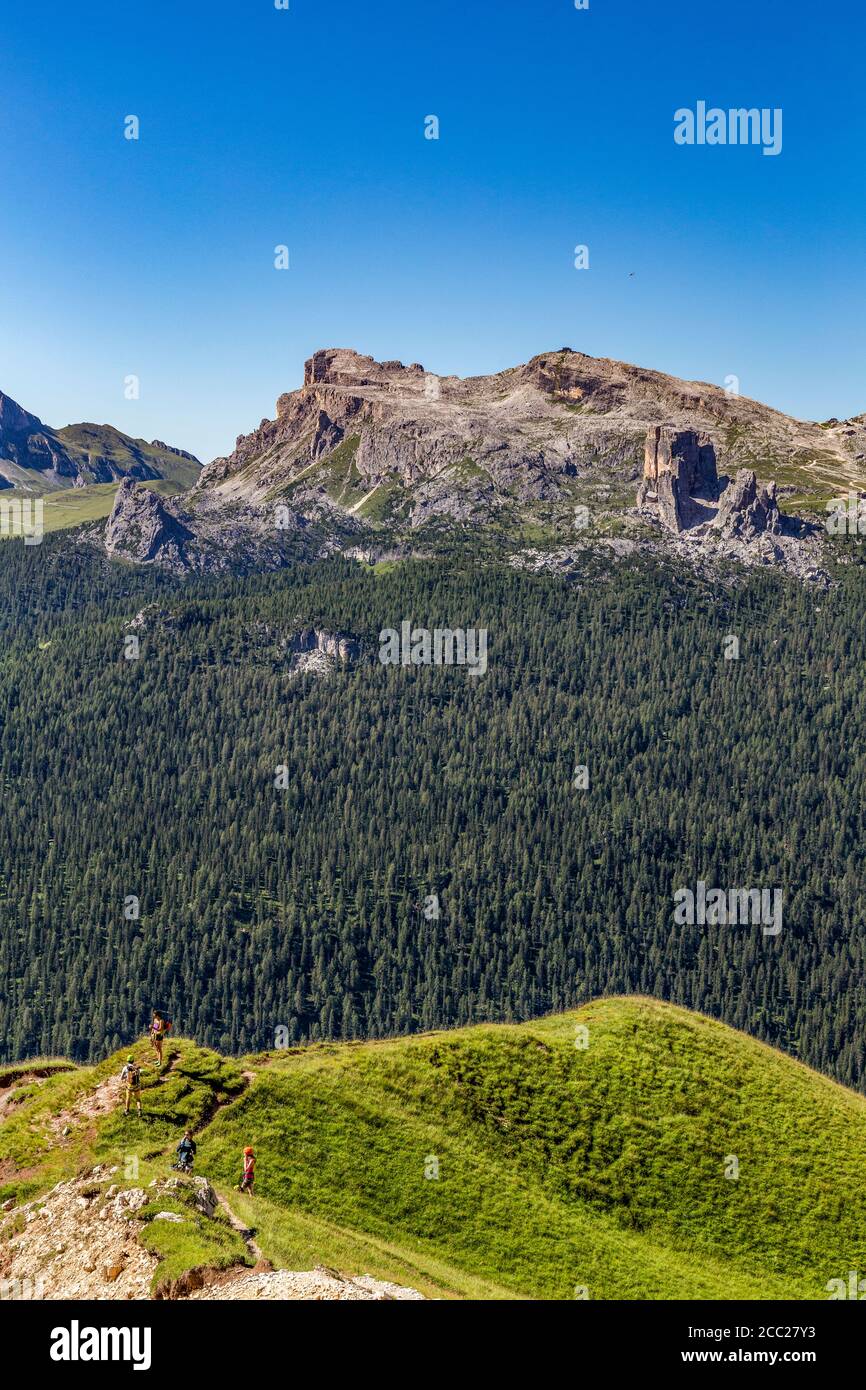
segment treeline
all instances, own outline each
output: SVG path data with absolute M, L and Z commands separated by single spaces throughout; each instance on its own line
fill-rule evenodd
M 858 735 L 866 717 L 864 578 L 854 566 L 828 595 L 762 575 L 725 592 L 664 568 L 626 562 L 607 579 L 589 570 L 576 583 L 467 562 L 409 563 L 379 574 L 342 559 L 253 578 L 178 581 L 105 564 L 83 548 L 49 536 L 41 548 L 0 545 L 0 1036 L 5 1059 L 46 1052 L 95 1059 L 144 1030 L 151 1004 L 166 1008 L 180 1031 L 234 1054 L 307 1039 L 374 1037 L 483 1020 L 522 1020 L 609 992 L 646 992 L 707 1012 L 791 1052 L 849 1084 L 864 1088 L 864 889 L 859 869 L 866 762 Z M 464 669 L 380 666 L 377 633 L 406 619 L 421 627 L 487 627 L 488 673 L 475 679 Z M 785 925 L 775 940 L 755 926 L 675 926 L 673 892 L 700 880 L 723 887 L 781 887 Z M 365 658 L 324 678 L 291 675 L 286 642 L 308 624 L 362 637 Z M 137 661 L 123 658 L 130 620 L 145 606 Z M 739 660 L 723 659 L 728 635 L 739 637 Z M 288 767 L 287 788 L 274 786 L 278 766 Z

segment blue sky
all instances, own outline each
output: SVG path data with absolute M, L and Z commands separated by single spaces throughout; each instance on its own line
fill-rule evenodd
M 300 384 L 304 359 L 321 346 L 344 346 L 458 375 L 495 371 L 563 345 L 717 383 L 736 374 L 742 392 L 805 418 L 865 411 L 866 133 L 862 69 L 866 20 L 855 0 L 732 0 L 713 6 L 678 0 L 592 0 L 584 12 L 563 0 L 293 0 L 287 13 L 268 0 L 150 0 L 145 4 L 43 0 L 4 9 L 0 38 L 0 388 L 52 425 L 90 419 L 189 448 L 206 461 L 274 412 L 276 396 Z M 752 146 L 677 146 L 673 113 L 700 100 L 717 107 L 783 108 L 783 149 L 775 158 Z M 274 246 L 289 246 L 290 270 L 274 270 Z M 140 140 L 124 140 L 124 117 L 140 117 Z M 574 269 L 575 245 L 589 246 L 589 270 Z M 440 118 L 439 141 L 423 138 L 427 115 Z M 125 400 L 124 380 L 139 376 L 140 399 Z

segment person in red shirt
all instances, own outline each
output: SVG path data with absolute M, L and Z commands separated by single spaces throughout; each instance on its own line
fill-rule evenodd
M 254 1150 L 248 1146 L 243 1150 L 243 1173 L 241 1181 L 237 1189 L 242 1192 L 247 1190 L 252 1196 L 254 1189 L 255 1165 L 255 1159 Z

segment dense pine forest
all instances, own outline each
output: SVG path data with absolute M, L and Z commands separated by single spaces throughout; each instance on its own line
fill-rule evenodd
M 35 547 L 0 545 L 0 1045 L 6 1059 L 41 1053 L 96 1059 L 145 1030 L 151 1006 L 163 1006 L 181 1032 L 235 1054 L 308 1039 L 374 1037 L 484 1020 L 523 1020 L 607 993 L 648 993 L 719 1017 L 862 1089 L 866 1083 L 863 883 L 859 877 L 864 784 L 866 573 L 849 564 L 831 592 L 816 592 L 763 573 L 725 590 L 664 566 L 632 561 L 573 579 L 527 574 L 463 557 L 377 570 L 340 558 L 266 576 L 178 580 L 111 565 L 62 536 Z M 406 619 L 417 626 L 486 627 L 490 662 L 483 678 L 458 668 L 381 666 L 377 633 Z M 784 892 L 784 929 L 773 939 L 754 926 L 675 926 L 673 892 L 700 879 L 722 887 L 775 886 Z M 307 625 L 360 638 L 365 654 L 324 677 L 290 672 L 289 640 Z M 125 659 L 125 637 L 142 609 L 139 659 Z M 724 659 L 728 636 L 739 637 L 739 660 Z

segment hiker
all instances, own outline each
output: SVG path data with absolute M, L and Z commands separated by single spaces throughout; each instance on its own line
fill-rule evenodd
M 125 1115 L 129 1114 L 131 1099 L 135 1097 L 139 1118 L 142 1114 L 141 1095 L 141 1075 L 140 1068 L 136 1063 L 133 1056 L 129 1055 L 121 1073 L 121 1083 L 125 1085 Z
M 162 1051 L 164 1038 L 170 1030 L 172 1024 L 157 1010 L 153 1010 L 152 1022 L 150 1029 L 150 1041 L 158 1060 L 154 1065 L 159 1069 L 162 1065 L 163 1058 Z
M 196 1143 L 187 1129 L 177 1147 L 177 1160 L 173 1167 L 181 1172 L 191 1172 L 197 1149 Z
M 255 1157 L 253 1148 L 248 1146 L 243 1150 L 243 1174 L 237 1190 L 241 1192 L 248 1191 L 252 1196 L 254 1189 L 255 1163 Z

